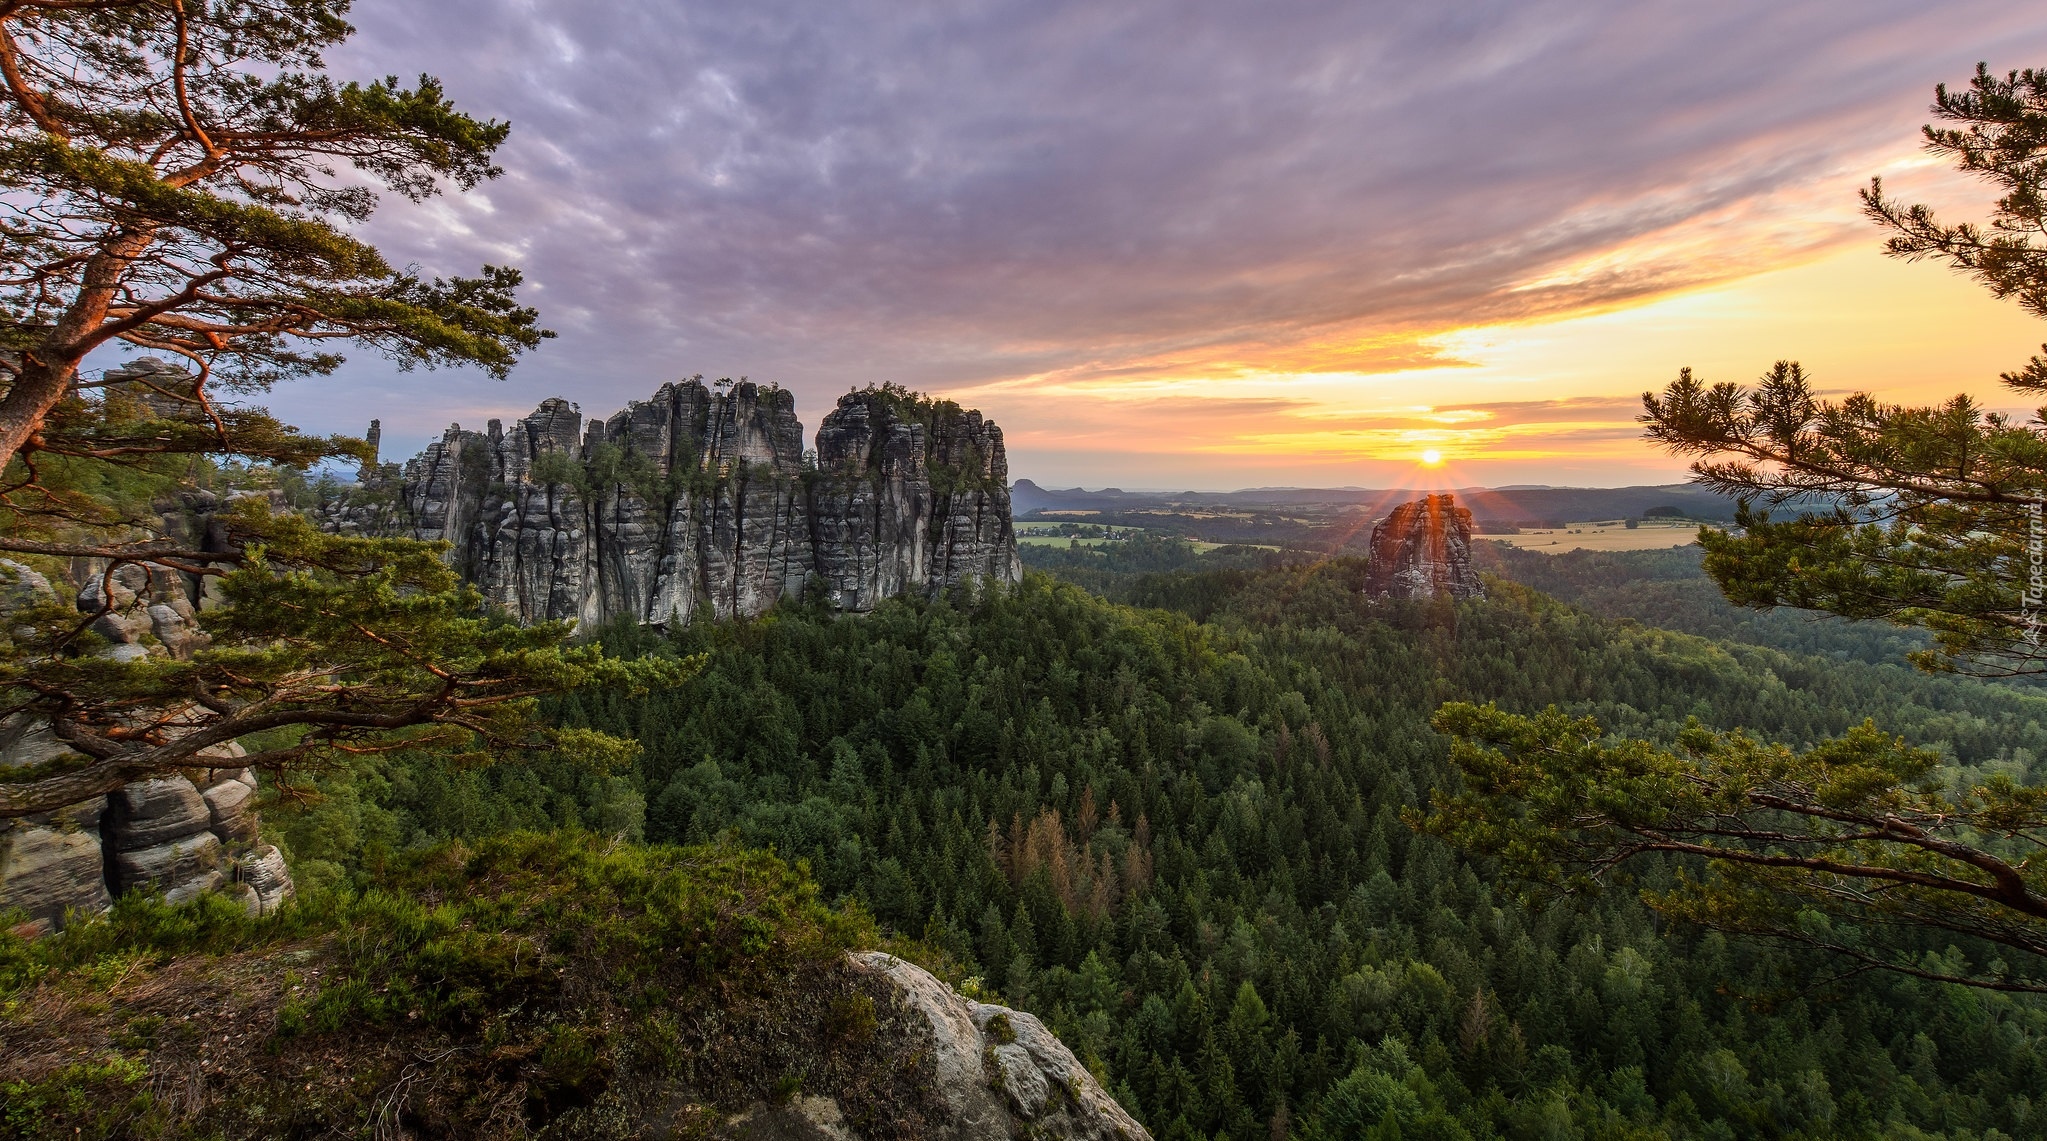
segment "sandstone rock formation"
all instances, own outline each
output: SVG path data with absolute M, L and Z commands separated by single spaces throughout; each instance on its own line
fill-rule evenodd
M 111 904 L 99 827 L 107 798 L 99 797 L 55 812 L 38 814 L 12 821 L 0 828 L 0 911 L 18 909 L 24 913 L 26 933 L 43 934 L 60 927 L 67 914 L 95 915 L 105 912 Z
M 852 953 L 853 963 L 892 984 L 899 1004 L 921 1014 L 931 1025 L 935 1084 L 952 1117 L 943 1135 L 953 1141 L 1006 1141 L 1017 1136 L 1082 1141 L 1149 1141 L 1150 1134 L 1115 1101 L 1067 1048 L 1031 1014 L 1004 1007 L 970 1002 L 918 966 L 881 951 Z M 853 1137 L 828 1099 L 807 1097 L 802 1104 L 775 1115 L 764 1107 L 728 1123 L 721 1133 L 730 1138 L 800 1138 L 836 1141 Z
M 745 382 L 715 391 L 695 379 L 662 386 L 653 398 L 586 425 L 573 404 L 551 398 L 525 419 L 477 433 L 455 426 L 406 465 L 375 468 L 359 490 L 325 509 L 323 524 L 341 533 L 394 534 L 451 542 L 453 564 L 496 606 L 524 621 L 563 619 L 592 624 L 622 617 L 651 625 L 686 621 L 700 611 L 719 618 L 757 615 L 815 582 L 837 608 L 862 612 L 897 594 L 936 591 L 969 580 L 1014 583 L 1022 576 L 1011 524 L 1002 431 L 977 413 L 889 388 L 850 392 L 823 421 L 814 460 L 806 455 L 790 392 Z
M 249 769 L 232 764 L 240 750 L 219 757 L 224 767 L 129 784 L 111 795 L 0 824 L 0 912 L 18 909 L 25 914 L 24 933 L 44 934 L 62 927 L 68 915 L 91 916 L 106 912 L 114 898 L 129 890 L 157 894 L 175 905 L 207 891 L 227 891 L 255 913 L 272 912 L 294 892 L 279 849 L 257 841 L 253 805 L 255 778 Z M 21 764 L 19 748 L 0 751 L 0 765 Z
M 279 851 L 257 839 L 254 773 L 238 762 L 244 750 L 231 743 L 202 754 L 219 765 L 125 785 L 113 794 L 0 823 L 0 912 L 18 909 L 26 915 L 23 930 L 38 935 L 60 928 L 69 913 L 88 916 L 106 912 L 113 898 L 130 890 L 156 893 L 177 904 L 210 890 L 228 890 L 255 912 L 274 910 L 294 890 Z M 205 642 L 195 623 L 196 589 L 183 576 L 124 565 L 108 576 L 89 567 L 75 601 L 79 612 L 96 616 L 90 628 L 108 642 L 101 655 L 123 661 L 157 655 L 185 658 Z M 0 768 L 34 765 L 58 759 L 67 752 L 45 723 L 17 715 L 0 720 Z M 0 616 L 24 604 L 57 600 L 58 592 L 46 577 L 19 563 L 0 561 Z
M 1365 590 L 1371 598 L 1427 599 L 1442 596 L 1462 598 L 1483 596 L 1483 586 L 1471 563 L 1471 511 L 1456 505 L 1453 494 L 1438 494 L 1398 506 L 1374 527 Z

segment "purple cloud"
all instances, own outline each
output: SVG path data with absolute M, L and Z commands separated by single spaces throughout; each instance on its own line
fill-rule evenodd
M 940 389 L 1241 345 L 1286 346 L 1339 330 L 1398 331 L 1599 304 L 1682 281 L 1696 266 L 1651 263 L 1537 290 L 1515 288 L 1646 234 L 1831 178 L 1845 200 L 1864 173 L 1854 162 L 1909 140 L 1935 81 L 1962 79 L 1979 58 L 2001 67 L 2047 62 L 2047 18 L 2016 4 L 1749 0 L 1687 5 L 1578 0 L 1449 5 L 1342 2 L 886 3 L 436 0 L 428 5 L 362 0 L 352 16 L 362 32 L 332 59 L 342 75 L 436 73 L 465 110 L 513 122 L 501 181 L 420 210 L 390 203 L 368 230 L 393 258 L 445 274 L 490 261 L 522 265 L 548 324 L 562 332 L 503 385 L 460 374 L 398 378 L 366 355 L 334 381 L 281 388 L 274 405 L 310 428 L 344 431 L 380 414 L 396 453 L 453 420 L 518 414 L 556 392 L 604 413 L 678 375 L 749 375 L 795 388 L 807 424 L 846 386 L 887 378 Z

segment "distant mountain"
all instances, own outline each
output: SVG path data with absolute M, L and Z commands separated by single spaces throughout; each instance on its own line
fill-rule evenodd
M 1023 515 L 1055 502 L 1054 497 L 1060 494 L 1056 492 L 1046 492 L 1029 479 L 1020 479 L 1011 486 L 1011 500 L 1013 512 L 1017 515 Z

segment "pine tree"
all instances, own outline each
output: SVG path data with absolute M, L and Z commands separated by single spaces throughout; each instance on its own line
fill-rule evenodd
M 413 201 L 496 176 L 491 157 L 508 128 L 456 111 L 435 79 L 339 83 L 325 74 L 322 52 L 347 38 L 346 0 L 15 0 L 0 6 L 0 552 L 44 560 L 91 560 L 101 575 L 97 612 L 82 616 L 60 599 L 16 596 L 0 658 L 0 718 L 51 729 L 56 755 L 0 778 L 0 818 L 47 810 L 174 768 L 247 735 L 269 733 L 247 764 L 277 772 L 398 747 L 433 744 L 478 757 L 541 747 L 608 762 L 631 754 L 629 742 L 586 730 L 549 731 L 533 715 L 537 696 L 591 684 L 631 692 L 684 675 L 670 657 L 627 664 L 569 644 L 561 624 L 522 629 L 492 620 L 426 543 L 332 537 L 250 495 L 214 514 L 200 539 L 167 537 L 157 501 L 227 461 L 288 466 L 367 453 L 361 441 L 307 437 L 241 400 L 282 379 L 326 375 L 342 361 L 328 346 L 344 341 L 378 350 L 401 367 L 475 364 L 498 376 L 548 335 L 516 300 L 517 270 L 485 266 L 479 276 L 428 280 L 399 269 L 348 231 L 376 206 L 375 182 Z M 127 567 L 220 603 L 196 617 L 196 653 L 120 661 L 98 654 L 90 625 L 109 616 Z M 186 367 L 108 381 L 79 371 L 94 351 L 122 345 L 182 359 Z
M 2041 625 L 2047 606 L 2047 577 L 2040 555 L 2047 538 L 2047 415 L 2024 421 L 1989 411 L 1966 393 L 1931 408 L 1896 406 L 1859 393 L 1838 401 L 1822 399 L 1800 364 L 1781 360 L 1754 387 L 1706 383 L 1686 369 L 1662 393 L 1644 394 L 1646 434 L 1676 453 L 1693 456 L 1696 480 L 1741 500 L 1737 532 L 1701 529 L 1707 569 L 1733 602 L 1756 607 L 1788 605 L 1856 618 L 1879 618 L 1932 631 L 1938 646 L 1914 656 L 1928 667 L 1991 674 L 2047 670 Z M 1875 181 L 1862 193 L 1866 215 L 1890 232 L 1885 251 L 1904 260 L 1939 259 L 2038 316 L 2047 317 L 2047 160 L 2047 69 L 1994 75 L 1981 65 L 1966 91 L 1937 88 L 1933 112 L 1948 125 L 1925 127 L 1926 148 L 1994 186 L 1999 195 L 1988 226 L 1942 223 L 1929 207 L 1897 203 Z M 2008 388 L 2030 396 L 2047 391 L 2047 354 L 2002 377 Z

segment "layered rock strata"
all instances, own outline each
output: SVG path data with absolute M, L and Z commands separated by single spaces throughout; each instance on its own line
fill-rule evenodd
M 494 420 L 482 434 L 455 426 L 406 465 L 374 468 L 360 489 L 325 510 L 325 525 L 342 533 L 393 534 L 450 542 L 452 563 L 495 606 L 525 622 L 568 619 L 586 625 L 620 618 L 650 624 L 759 615 L 781 600 L 817 588 L 836 608 L 862 612 L 897 594 L 938 591 L 966 581 L 1014 583 L 1022 576 L 1011 522 L 1002 431 L 977 412 L 883 388 L 849 393 L 825 419 L 808 456 L 790 392 L 747 382 L 716 390 L 692 380 L 662 386 L 653 397 L 587 425 L 573 404 L 554 398 L 508 427 Z
M 1458 598 L 1483 597 L 1483 585 L 1471 563 L 1472 519 L 1470 511 L 1456 505 L 1454 495 L 1440 493 L 1398 506 L 1373 528 L 1365 591 L 1370 596 L 1380 598 L 1425 599 L 1443 596 Z
M 255 774 L 239 762 L 244 750 L 232 743 L 201 754 L 219 765 L 129 784 L 108 795 L 0 823 L 0 912 L 20 911 L 24 933 L 41 934 L 61 928 L 68 916 L 101 914 L 121 893 L 138 890 L 181 903 L 209 890 L 228 891 L 257 914 L 276 909 L 294 890 L 281 853 L 258 837 Z M 101 655 L 123 661 L 152 656 L 187 657 L 205 641 L 192 619 L 199 600 L 180 574 L 154 575 L 131 563 L 110 574 L 90 573 L 75 599 L 79 611 L 96 616 L 90 628 L 108 642 Z M 31 766 L 55 760 L 68 752 L 44 722 L 16 715 L 0 721 L 0 768 Z M 20 564 L 0 559 L 0 612 L 59 597 L 49 579 Z

